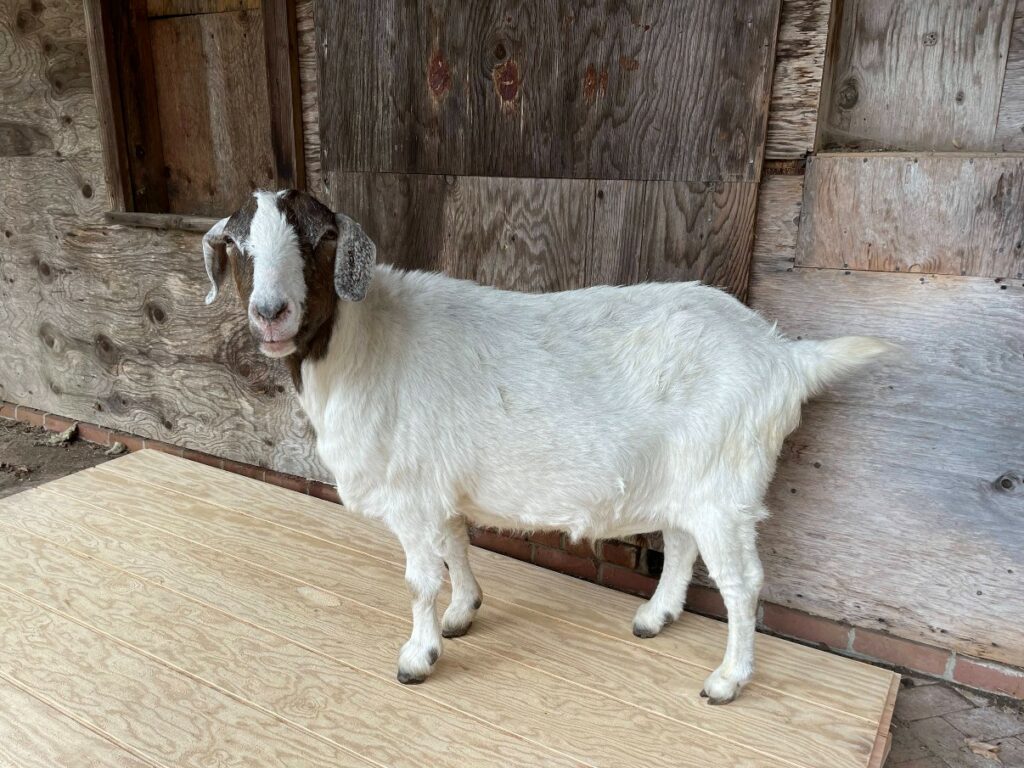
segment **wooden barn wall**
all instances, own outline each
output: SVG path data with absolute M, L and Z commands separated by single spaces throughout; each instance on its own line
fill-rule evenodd
M 536 194 L 597 248 L 536 279 L 544 284 L 607 279 L 623 270 L 622 217 L 655 211 L 642 236 L 685 243 L 676 211 L 703 199 L 702 234 L 722 239 L 713 215 L 732 206 L 757 220 L 749 302 L 794 335 L 829 336 L 861 330 L 901 342 L 906 353 L 807 406 L 802 427 L 788 441 L 769 500 L 775 514 L 761 534 L 769 600 L 818 614 L 1024 667 L 1024 562 L 1024 457 L 1020 414 L 1024 412 L 1024 280 L 999 268 L 1012 263 L 1009 231 L 985 234 L 986 249 L 956 250 L 957 233 L 938 226 L 929 244 L 920 200 L 872 212 L 870 205 L 884 178 L 903 179 L 908 158 L 897 153 L 864 163 L 856 174 L 845 157 L 816 156 L 810 161 L 806 202 L 803 175 L 767 175 L 757 193 L 756 206 L 715 183 L 695 188 L 680 203 L 676 181 L 658 180 L 655 194 L 629 192 L 630 178 L 605 187 L 589 179 L 561 179 L 591 194 L 583 212 L 536 180 L 515 179 L 514 191 L 523 200 L 510 232 L 490 220 L 497 242 L 522 227 L 539 233 L 536 248 L 559 242 L 554 231 L 537 227 Z M 278 470 L 326 480 L 285 378 L 258 358 L 237 321 L 240 310 L 230 292 L 210 308 L 202 303 L 206 288 L 197 235 L 107 226 L 101 216 L 109 208 L 81 6 L 77 0 L 0 0 L 0 346 L 6 366 L 0 370 L 0 398 Z M 817 146 L 818 115 L 831 95 L 821 88 L 831 13 L 826 0 L 786 0 L 782 7 L 764 156 L 789 173 Z M 325 198 L 345 191 L 344 203 L 371 221 L 387 214 L 364 208 L 371 179 L 321 168 L 313 0 L 299 0 L 298 17 L 307 185 Z M 1015 176 L 990 170 L 1013 159 L 986 160 L 968 176 L 972 156 L 925 160 L 922 146 L 901 146 L 925 164 L 913 171 L 922 188 L 953 178 L 983 205 L 970 220 L 982 232 L 999 190 L 1013 200 Z M 1020 149 L 1024 110 L 1024 37 L 1020 6 L 1014 10 L 992 142 L 985 151 Z M 439 203 L 426 192 L 451 180 L 420 174 L 393 183 L 425 188 L 399 198 L 401 204 L 439 204 L 454 223 L 462 220 L 489 194 L 486 179 L 460 177 Z M 495 251 L 465 267 L 484 279 L 519 281 L 548 266 Z M 808 246 L 820 226 L 821 237 L 854 237 L 847 253 Z M 858 203 L 845 230 L 833 231 L 840 192 Z M 465 233 L 455 226 L 436 259 L 447 259 Z M 865 238 L 860 224 L 877 216 L 884 229 Z M 899 244 L 879 258 L 874 243 Z M 904 243 L 912 243 L 924 256 L 906 257 Z M 415 233 L 388 234 L 399 243 Z

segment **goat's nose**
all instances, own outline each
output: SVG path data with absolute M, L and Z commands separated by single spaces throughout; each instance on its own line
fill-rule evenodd
M 268 302 L 263 304 L 255 305 L 253 309 L 256 315 L 261 319 L 269 323 L 279 319 L 287 310 L 287 301 L 281 301 L 279 302 Z

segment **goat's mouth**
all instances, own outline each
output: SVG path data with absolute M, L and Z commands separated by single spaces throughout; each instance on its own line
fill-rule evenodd
M 296 351 L 295 336 L 285 339 L 268 341 L 264 340 L 260 342 L 260 350 L 265 356 L 273 358 L 279 358 L 291 354 Z

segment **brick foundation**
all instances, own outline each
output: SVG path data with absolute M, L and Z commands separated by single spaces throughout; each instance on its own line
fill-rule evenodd
M 850 626 L 773 603 L 762 602 L 758 617 L 759 630 L 869 662 L 946 680 L 963 686 L 1018 699 L 1024 699 L 1024 670 L 975 658 L 868 629 Z M 574 543 L 557 531 L 523 534 L 473 528 L 470 533 L 473 545 L 639 596 L 649 597 L 656 587 L 661 565 L 661 554 L 647 545 L 655 541 Z M 145 448 L 159 450 L 339 504 L 338 491 L 331 485 L 112 430 L 78 421 L 78 438 L 108 447 L 119 441 L 131 452 Z M 76 422 L 60 416 L 0 401 L 0 417 L 59 432 Z M 687 594 L 687 610 L 721 619 L 726 611 L 717 590 L 694 583 Z

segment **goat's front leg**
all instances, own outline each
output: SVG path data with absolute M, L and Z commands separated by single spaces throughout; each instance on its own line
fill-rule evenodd
M 688 532 L 677 529 L 668 529 L 663 531 L 664 549 L 664 567 L 654 595 L 637 609 L 633 623 L 633 634 L 642 638 L 650 638 L 656 636 L 666 625 L 677 619 L 682 611 L 697 554 L 697 544 Z
M 451 601 L 443 616 L 442 625 L 442 633 L 445 638 L 454 638 L 463 636 L 468 632 L 482 601 L 482 592 L 472 572 L 468 557 L 469 540 L 466 519 L 461 516 L 449 517 L 446 523 L 445 558 L 449 572 L 452 594 Z
M 440 626 L 437 617 L 436 602 L 444 580 L 444 564 L 442 550 L 444 543 L 443 531 L 424 530 L 418 522 L 394 528 L 406 553 L 406 579 L 412 595 L 413 628 L 410 638 L 402 647 L 399 657 L 397 680 L 404 684 L 422 683 L 432 670 L 442 651 L 442 642 Z

